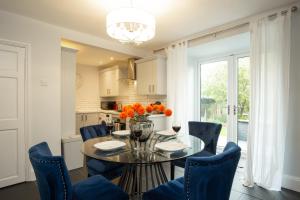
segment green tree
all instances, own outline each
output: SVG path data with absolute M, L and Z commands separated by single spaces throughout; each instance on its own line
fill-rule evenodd
M 226 110 L 227 102 L 227 88 L 228 76 L 227 63 L 223 61 L 224 62 L 219 62 L 202 65 L 201 70 L 201 117 L 206 117 L 206 120 L 224 123 L 226 122 L 227 114 L 227 108 Z M 238 108 L 239 110 L 238 115 L 238 119 L 242 119 L 247 120 L 249 111 L 249 92 L 250 88 L 249 69 L 249 57 L 247 57 L 238 59 Z
M 249 61 L 249 57 L 244 57 L 246 58 L 241 58 L 239 59 L 238 76 L 238 108 L 239 110 L 238 115 L 238 119 L 248 120 L 249 108 L 250 88 L 250 80 Z

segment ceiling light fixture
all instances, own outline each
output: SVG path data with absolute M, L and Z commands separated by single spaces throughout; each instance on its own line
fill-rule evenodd
M 108 14 L 106 18 L 106 24 L 107 34 L 111 37 L 118 40 L 123 43 L 131 43 L 140 44 L 151 39 L 155 36 L 155 26 L 156 22 L 154 17 L 146 12 L 137 8 L 132 7 L 115 9 Z

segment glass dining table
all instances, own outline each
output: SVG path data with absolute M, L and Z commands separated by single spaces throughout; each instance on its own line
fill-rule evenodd
M 161 136 L 153 133 L 147 141 L 148 142 L 140 143 L 138 151 L 136 148 L 137 141 L 132 140 L 128 137 L 121 137 L 112 135 L 90 139 L 84 142 L 81 149 L 82 153 L 87 157 L 115 163 L 124 164 L 124 167 L 118 185 L 131 196 L 137 196 L 141 197 L 142 193 L 161 184 L 168 182 L 167 176 L 163 167 L 163 163 L 187 157 L 204 150 L 204 142 L 200 139 L 191 135 L 179 134 L 180 135 L 171 137 Z M 110 141 L 115 140 L 126 142 L 126 146 L 121 149 L 113 151 L 102 151 L 93 146 L 96 144 L 101 142 Z M 183 150 L 174 152 L 169 152 L 158 150 L 155 145 L 161 142 L 165 142 L 166 141 L 175 141 L 183 144 L 187 147 Z

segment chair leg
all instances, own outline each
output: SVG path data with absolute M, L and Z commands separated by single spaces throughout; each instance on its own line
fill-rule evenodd
M 87 158 L 88 157 L 84 156 L 83 161 L 83 171 L 85 175 L 86 173 L 87 177 L 90 177 L 90 174 L 88 173 L 87 162 Z
M 170 175 L 171 180 L 174 180 L 175 174 L 175 164 L 174 166 L 171 162 L 170 166 L 171 164 L 171 177 Z

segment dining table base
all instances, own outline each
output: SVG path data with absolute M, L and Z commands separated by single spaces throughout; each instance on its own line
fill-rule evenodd
M 157 186 L 165 183 L 169 181 L 164 170 L 162 163 L 142 163 L 140 164 L 127 164 L 124 168 L 118 184 L 120 187 L 132 197 L 137 197 L 134 199 L 141 199 L 143 193 L 149 190 L 149 189 L 157 187 Z

